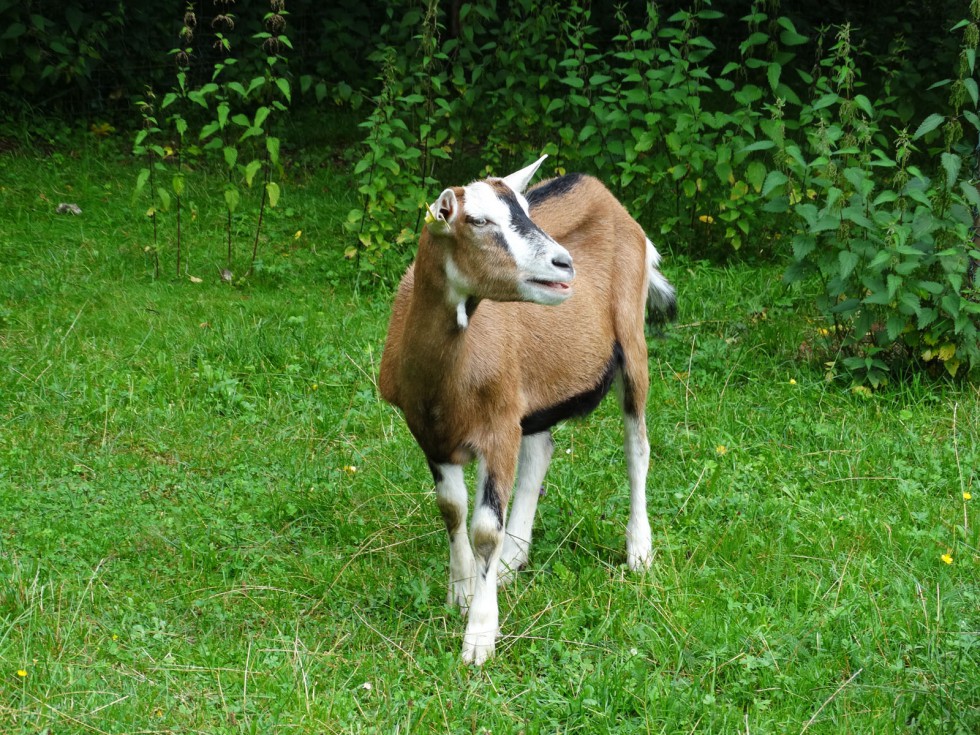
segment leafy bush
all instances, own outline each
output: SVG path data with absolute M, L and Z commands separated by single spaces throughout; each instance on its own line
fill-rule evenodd
M 980 253 L 973 228 L 980 201 L 970 162 L 971 150 L 961 142 L 961 116 L 931 114 L 912 135 L 904 128 L 892 142 L 883 129 L 896 116 L 889 100 L 872 100 L 860 93 L 847 25 L 838 32 L 832 54 L 822 63 L 814 100 L 800 110 L 801 142 L 780 142 L 779 160 L 793 180 L 781 203 L 791 207 L 799 223 L 786 280 L 792 283 L 816 275 L 823 287 L 816 304 L 834 328 L 826 332 L 837 359 L 832 368 L 860 384 L 881 385 L 897 363 L 915 359 L 942 365 L 950 376 L 980 367 L 980 298 L 975 272 Z M 943 144 L 937 152 L 941 167 L 932 178 L 911 162 L 916 141 L 932 139 L 942 125 Z M 980 121 L 972 111 L 961 115 L 978 137 Z M 965 86 L 974 109 L 977 104 L 977 85 L 971 78 Z M 969 75 L 974 71 L 975 54 L 965 54 Z
M 181 276 L 182 198 L 186 190 L 186 158 L 203 156 L 209 151 L 220 151 L 225 174 L 222 192 L 226 216 L 227 255 L 222 277 L 230 281 L 234 276 L 233 220 L 242 202 L 242 192 L 260 181 L 260 193 L 250 260 L 244 275 L 249 275 L 255 267 L 265 208 L 277 206 L 281 187 L 272 177 L 279 169 L 280 139 L 269 134 L 274 114 L 285 112 L 291 99 L 291 84 L 285 73 L 285 51 L 292 47 L 285 30 L 287 13 L 284 0 L 270 0 L 268 12 L 263 15 L 264 30 L 252 35 L 252 47 L 245 47 L 249 57 L 259 56 L 263 63 L 263 73 L 243 80 L 236 72 L 238 60 L 232 54 L 232 34 L 237 18 L 227 10 L 212 21 L 213 45 L 224 53 L 213 65 L 209 80 L 197 86 L 190 81 L 197 18 L 191 4 L 184 13 L 179 46 L 170 52 L 177 64 L 176 86 L 164 95 L 157 110 L 155 94 L 149 89 L 140 106 L 144 124 L 134 139 L 134 154 L 147 158 L 148 165 L 140 171 L 134 194 L 138 195 L 148 183 L 153 201 L 146 214 L 153 220 L 154 242 L 152 249 L 155 276 L 159 275 L 158 215 L 169 212 L 173 200 L 176 219 L 175 269 Z M 155 180 L 168 174 L 170 163 L 174 166 L 169 188 Z M 163 129 L 157 116 L 168 110 Z M 170 145 L 165 145 L 157 138 L 169 135 Z
M 443 181 L 500 172 L 526 163 L 531 151 L 549 153 L 554 174 L 573 169 L 601 174 L 635 214 L 659 223 L 659 235 L 699 243 L 698 252 L 739 250 L 762 224 L 761 209 L 768 192 L 786 180 L 782 173 L 770 171 L 755 139 L 759 130 L 779 128 L 780 99 L 797 97 L 781 77 L 782 68 L 796 57 L 790 49 L 806 40 L 786 17 L 773 20 L 758 8 L 744 18 L 747 38 L 740 50 L 753 78 L 739 76 L 743 65 L 731 62 L 713 75 L 715 45 L 697 31 L 703 23 L 722 23 L 725 15 L 710 8 L 677 12 L 662 22 L 654 3 L 648 4 L 640 26 L 621 9 L 614 16 L 619 30 L 608 44 L 585 3 L 535 3 L 526 0 L 510 4 L 505 15 L 495 3 L 464 5 L 460 35 L 441 42 L 435 3 L 401 21 L 419 25 L 414 56 L 385 46 L 376 54 L 382 65 L 382 89 L 364 126 L 368 132 L 363 154 L 354 167 L 363 204 L 349 214 L 348 225 L 360 243 L 347 251 L 348 257 L 359 257 L 362 269 L 376 270 L 385 259 L 402 267 L 426 200 Z M 521 38 L 521 44 L 498 44 L 496 38 Z

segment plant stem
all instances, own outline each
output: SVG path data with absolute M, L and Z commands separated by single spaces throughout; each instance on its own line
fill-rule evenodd
M 260 206 L 253 245 L 250 263 L 246 275 L 247 276 L 252 274 L 257 255 L 257 250 L 259 241 L 259 237 L 262 225 L 267 196 L 267 190 L 264 182 L 263 182 Z M 268 171 L 266 175 L 268 178 Z

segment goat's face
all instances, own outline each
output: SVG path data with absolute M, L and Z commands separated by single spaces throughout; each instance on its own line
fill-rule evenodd
M 446 248 L 446 272 L 450 287 L 458 297 L 472 297 L 502 301 L 526 301 L 548 305 L 560 304 L 572 294 L 570 282 L 574 277 L 571 255 L 530 220 L 527 200 L 520 193 L 541 161 L 529 167 L 503 179 L 489 179 L 473 183 L 465 187 L 446 189 L 430 208 L 429 229 Z

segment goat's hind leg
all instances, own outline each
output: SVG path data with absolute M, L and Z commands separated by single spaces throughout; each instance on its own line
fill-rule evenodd
M 468 535 L 466 521 L 467 516 L 468 496 L 464 481 L 463 468 L 458 465 L 429 463 L 436 485 L 437 503 L 445 523 L 449 539 L 450 550 L 449 559 L 449 587 L 447 601 L 448 605 L 458 605 L 464 615 L 468 612 L 473 595 L 475 572 L 475 562 Z
M 648 372 L 646 362 L 645 343 L 642 352 L 642 363 L 637 357 L 632 364 L 627 360 L 617 382 L 617 392 L 624 419 L 624 446 L 630 489 L 630 512 L 626 530 L 627 563 L 632 570 L 641 571 L 649 568 L 652 562 L 652 535 L 647 512 L 646 485 L 649 465 L 650 449 L 646 431 L 645 409 L 648 386 Z
M 517 572 L 527 564 L 534 520 L 542 483 L 547 472 L 553 452 L 553 442 L 549 431 L 522 437 L 518 463 L 517 478 L 498 574 L 498 584 L 503 585 L 511 581 Z

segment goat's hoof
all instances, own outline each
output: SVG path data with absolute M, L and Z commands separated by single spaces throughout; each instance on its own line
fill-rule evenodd
M 495 642 L 497 631 L 495 630 L 473 632 L 467 631 L 464 637 L 462 656 L 464 663 L 480 666 L 495 653 Z
M 652 542 L 652 535 L 648 524 L 643 524 L 638 528 L 631 525 L 627 529 L 626 537 L 627 557 L 627 562 L 630 569 L 636 572 L 642 572 L 650 568 L 653 559 Z
M 652 563 L 652 551 L 648 550 L 644 552 L 627 552 L 627 563 L 631 570 L 635 572 L 643 572 L 649 569 Z

